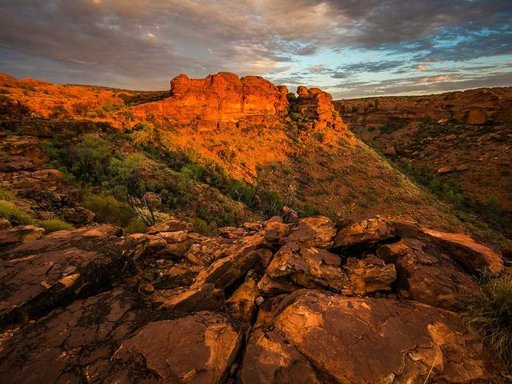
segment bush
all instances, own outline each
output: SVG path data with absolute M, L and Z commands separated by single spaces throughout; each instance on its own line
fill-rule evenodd
M 125 227 L 125 231 L 127 234 L 138 233 L 142 233 L 146 232 L 147 228 L 146 224 L 139 218 L 137 217 L 132 219 L 131 219 Z
M 4 218 L 9 220 L 13 225 L 26 225 L 34 223 L 34 218 L 30 215 L 14 205 L 10 202 L 4 200 L 0 200 L 0 218 Z
M 408 122 L 408 120 L 404 118 L 391 118 L 383 124 L 380 128 L 380 131 L 384 134 L 388 134 L 393 132 L 406 126 Z
M 106 179 L 111 159 L 115 155 L 114 150 L 108 141 L 94 134 L 87 134 L 82 136 L 82 141 L 73 147 L 71 149 L 67 157 L 67 163 L 72 174 L 82 181 L 96 185 L 100 185 L 102 181 Z
M 108 223 L 119 226 L 126 226 L 135 216 L 127 204 L 120 202 L 113 196 L 106 193 L 102 193 L 100 194 L 89 194 L 84 201 L 84 207 L 92 211 L 96 214 L 95 221 L 102 223 Z
M 16 198 L 14 194 L 2 188 L 0 188 L 0 200 L 9 201 L 15 200 Z
M 192 224 L 195 232 L 205 235 L 212 235 L 216 234 L 217 229 L 217 225 L 214 223 L 209 224 L 204 220 L 197 218 L 193 218 L 189 220 Z
M 49 233 L 61 230 L 70 230 L 74 228 L 75 227 L 71 224 L 59 219 L 48 219 L 50 220 L 46 220 L 39 222 L 39 226 L 40 226 L 45 229 L 45 233 Z
M 468 298 L 464 318 L 467 324 L 475 329 L 481 334 L 492 349 L 498 354 L 509 367 L 512 367 L 512 276 L 506 275 L 503 277 L 492 279 L 482 286 L 478 293 Z
M 57 118 L 64 117 L 68 115 L 68 112 L 64 105 L 60 104 L 56 104 L 52 109 L 52 111 L 50 115 L 50 118 Z
M 261 201 L 260 205 L 258 206 L 258 210 L 263 214 L 265 218 L 269 218 L 273 216 L 280 215 L 283 207 L 285 203 L 277 193 L 265 190 L 259 190 L 257 193 Z

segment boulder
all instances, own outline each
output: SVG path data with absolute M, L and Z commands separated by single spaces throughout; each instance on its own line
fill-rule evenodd
M 489 118 L 486 112 L 482 110 L 477 109 L 473 109 L 468 112 L 466 119 L 466 123 L 472 125 L 483 125 L 487 123 L 489 119 Z
M 152 322 L 142 327 L 134 336 L 123 342 L 112 358 L 114 367 L 106 382 L 138 382 L 144 378 L 149 382 L 172 383 L 221 383 L 225 380 L 241 346 L 241 333 L 235 330 L 229 322 L 221 315 L 208 312 L 201 312 L 180 319 Z
M 430 241 L 438 244 L 442 247 L 449 253 L 451 257 L 455 259 L 463 265 L 472 273 L 488 273 L 496 275 L 503 271 L 503 256 L 498 252 L 493 250 L 487 246 L 476 242 L 472 237 L 462 233 L 452 233 L 444 232 L 422 227 L 421 232 L 428 237 Z
M 413 383 L 434 382 L 453 383 L 492 380 L 499 376 L 493 356 L 484 348 L 477 335 L 465 329 L 458 317 L 450 312 L 412 302 L 402 302 L 390 299 L 360 298 L 349 298 L 309 290 L 296 292 L 278 306 L 270 320 L 256 329 L 250 337 L 238 380 L 242 383 L 286 383 L 289 377 L 297 378 L 298 382 L 319 383 L 328 382 L 351 383 Z
M 349 258 L 345 266 L 345 269 L 349 278 L 353 285 L 354 293 L 363 295 L 380 291 L 389 291 L 392 289 L 392 285 L 398 276 L 394 264 L 385 264 L 383 260 L 372 255 L 371 255 L 363 259 Z
M 138 300 L 131 292 L 119 288 L 85 299 L 76 301 L 68 306 L 54 311 L 37 321 L 11 333 L 9 338 L 3 340 L 0 356 L 0 375 L 2 383 L 79 383 L 86 377 L 89 382 L 105 382 L 110 368 L 110 359 L 118 349 L 122 341 L 151 317 L 147 310 L 136 309 Z
M 0 322 L 12 322 L 43 315 L 49 310 L 85 292 L 94 292 L 108 285 L 116 278 L 120 277 L 133 263 L 143 251 L 145 239 L 121 238 L 115 236 L 118 228 L 106 225 L 84 228 L 72 231 L 59 231 L 43 238 L 22 244 L 4 253 L 3 258 L 0 262 L 0 281 L 3 287 L 0 297 Z
M 295 227 L 291 231 L 287 240 L 289 242 L 296 243 L 301 246 L 306 247 L 328 248 L 332 246 L 332 242 L 336 232 L 335 224 L 327 217 L 323 216 L 318 216 L 314 217 L 302 218 Z
M 0 247 L 4 247 L 38 239 L 43 235 L 45 229 L 31 225 L 23 225 L 21 226 L 17 226 L 0 230 Z
M 231 318 L 236 320 L 246 327 L 250 324 L 255 312 L 256 301 L 260 293 L 258 288 L 256 279 L 250 276 L 234 291 L 234 292 L 228 300 L 226 300 L 226 309 Z
M 397 288 L 401 297 L 438 307 L 456 311 L 461 310 L 464 306 L 464 297 L 478 292 L 478 286 L 474 280 L 462 270 L 458 263 L 440 248 L 416 239 L 404 238 L 397 243 L 381 245 L 377 250 L 377 255 L 382 259 L 396 264 L 399 276 L 397 284 Z
M 276 253 L 266 271 L 265 275 L 259 284 L 260 290 L 265 293 L 270 294 L 289 292 L 296 290 L 301 287 L 324 289 L 340 292 L 349 286 L 347 278 L 340 267 L 341 261 L 340 257 L 324 249 L 318 248 L 300 246 L 296 243 L 288 243 Z
M 356 246 L 365 245 L 371 245 L 386 240 L 391 239 L 396 237 L 396 231 L 393 225 L 383 218 L 375 217 L 356 222 L 342 227 L 337 234 L 334 240 L 334 247 L 343 249 Z

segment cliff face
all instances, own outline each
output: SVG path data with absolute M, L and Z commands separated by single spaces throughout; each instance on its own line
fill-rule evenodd
M 279 87 L 260 77 L 250 76 L 239 78 L 236 74 L 222 72 L 215 75 L 210 75 L 203 79 L 191 79 L 183 74 L 171 80 L 171 97 L 159 102 L 147 104 L 138 108 L 138 113 L 142 111 L 165 116 L 179 125 L 194 125 L 197 129 L 204 130 L 236 126 L 242 128 L 248 125 L 276 125 L 287 112 L 288 104 L 286 97 L 288 92 L 286 87 Z
M 187 75 L 182 74 L 171 80 L 171 97 L 164 100 L 135 107 L 135 115 L 141 116 L 150 114 L 163 117 L 180 126 L 193 126 L 199 130 L 204 130 L 228 128 L 244 128 L 257 125 L 271 127 L 284 124 L 291 109 L 299 113 L 301 117 L 311 121 L 313 129 L 322 130 L 328 128 L 342 131 L 346 126 L 334 108 L 331 95 L 317 88 L 308 89 L 302 86 L 298 88 L 298 97 L 293 98 L 292 106 L 287 99 L 288 91 L 285 86 L 277 86 L 260 77 L 250 76 L 239 78 L 236 74 L 222 72 L 202 79 L 190 79 Z
M 346 129 L 346 125 L 335 110 L 331 95 L 317 88 L 308 89 L 302 85 L 297 89 L 298 97 L 296 103 L 297 112 L 308 119 L 314 120 L 314 128 L 320 130 L 327 128 L 331 128 L 337 130 L 341 130 Z

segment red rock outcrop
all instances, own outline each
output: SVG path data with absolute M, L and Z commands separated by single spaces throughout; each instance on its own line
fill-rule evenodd
M 298 95 L 296 102 L 297 108 L 300 114 L 309 119 L 314 120 L 314 129 L 321 130 L 327 128 L 331 128 L 335 130 L 341 130 L 347 128 L 340 116 L 336 111 L 330 94 L 317 88 L 312 88 L 308 89 L 303 86 L 299 86 L 297 91 Z
M 259 76 L 248 76 L 240 78 L 235 74 L 223 72 L 200 79 L 191 79 L 183 73 L 171 80 L 171 96 L 161 101 L 145 104 L 134 108 L 134 113 L 138 115 L 151 114 L 155 116 L 163 116 L 171 122 L 179 126 L 194 126 L 200 130 L 220 129 L 235 126 L 241 128 L 249 126 L 262 125 L 269 127 L 283 124 L 290 108 L 287 98 L 288 92 L 286 86 L 277 86 Z M 295 101 L 299 113 L 305 118 L 313 122 L 313 128 L 320 130 L 331 128 L 339 131 L 347 127 L 334 108 L 331 95 L 317 88 L 308 89 L 302 86 L 298 90 L 298 96 Z
M 286 87 L 279 87 L 260 77 L 250 76 L 240 78 L 234 73 L 222 72 L 214 75 L 210 75 L 203 79 L 190 79 L 187 75 L 182 74 L 171 80 L 171 96 L 160 102 L 150 103 L 135 109 L 166 116 L 173 122 L 179 125 L 194 125 L 199 129 L 214 129 L 226 126 L 243 126 L 253 124 L 259 124 L 274 125 L 279 122 L 281 117 L 286 114 L 288 105 L 286 97 L 287 93 Z

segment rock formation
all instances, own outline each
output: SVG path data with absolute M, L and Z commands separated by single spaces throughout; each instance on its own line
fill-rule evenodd
M 341 130 L 347 127 L 340 116 L 335 110 L 332 100 L 332 96 L 328 93 L 316 88 L 307 89 L 305 86 L 299 86 L 297 92 L 298 96 L 295 102 L 297 111 L 303 116 L 314 121 L 314 128 L 318 130 L 322 130 L 326 128 L 331 128 L 335 130 Z
M 276 86 L 261 77 L 253 76 L 239 77 L 232 73 L 221 72 L 214 75 L 210 75 L 203 79 L 190 79 L 187 75 L 182 74 L 171 80 L 171 96 L 161 101 L 149 103 L 134 109 L 136 114 L 150 114 L 158 116 L 166 116 L 171 121 L 178 125 L 193 125 L 199 130 L 219 129 L 235 126 L 241 128 L 262 125 L 269 127 L 283 124 L 285 117 L 289 114 L 290 106 L 287 99 L 288 91 L 285 86 Z M 312 121 L 316 129 L 332 128 L 336 130 L 341 130 L 346 127 L 341 118 L 334 109 L 331 95 L 317 88 L 299 87 L 295 106 L 303 117 Z
M 114 227 L 104 225 L 60 232 L 20 244 L 10 244 L 2 250 L 0 317 L 1 323 L 0 374 L 4 383 L 104 382 L 143 383 L 287 383 L 291 382 L 318 383 L 404 383 L 419 382 L 466 383 L 480 381 L 505 383 L 504 370 L 475 333 L 465 327 L 458 315 L 464 294 L 462 286 L 470 293 L 477 289 L 473 275 L 480 272 L 499 273 L 504 268 L 501 255 L 465 236 L 438 232 L 399 219 L 378 217 L 337 225 L 322 215 L 299 220 L 287 210 L 287 222 L 278 216 L 264 222 L 247 223 L 237 228 L 221 228 L 219 237 L 206 237 L 192 232 L 189 224 L 174 219 L 149 229 L 147 233 L 124 236 Z
M 240 78 L 236 75 L 231 73 L 222 72 L 215 75 L 210 75 L 203 79 L 190 79 L 184 73 L 171 80 L 171 96 L 159 102 L 150 103 L 140 107 L 145 113 L 168 116 L 170 120 L 179 125 L 194 125 L 199 130 L 208 130 L 231 126 L 243 127 L 247 125 L 276 125 L 287 112 L 286 87 L 278 87 L 261 77 L 251 76 Z
M 56 216 L 64 218 L 71 223 L 79 225 L 90 224 L 94 218 L 94 214 L 77 203 L 78 190 L 66 184 L 63 174 L 58 169 L 46 168 L 49 159 L 45 153 L 39 138 L 31 135 L 7 135 L 0 131 L 0 188 L 5 188 L 17 194 L 19 204 L 41 219 L 48 219 Z

